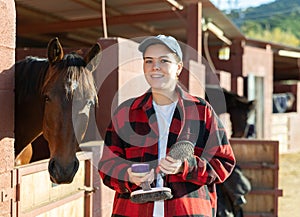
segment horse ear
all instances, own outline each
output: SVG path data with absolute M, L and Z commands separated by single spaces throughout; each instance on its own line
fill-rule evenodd
M 59 61 L 63 59 L 64 54 L 63 49 L 57 37 L 52 39 L 51 39 L 49 43 L 48 44 L 48 59 L 51 64 L 52 64 Z
M 97 67 L 100 62 L 101 53 L 101 48 L 100 44 L 96 43 L 89 51 L 85 57 L 84 58 L 84 59 L 87 64 L 86 68 L 90 71 L 93 72 Z
M 256 100 L 252 100 L 248 102 L 248 108 L 250 112 L 252 110 L 255 109 L 257 101 L 256 103 Z

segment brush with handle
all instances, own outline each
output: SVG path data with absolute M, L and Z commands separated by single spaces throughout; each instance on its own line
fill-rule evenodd
M 164 187 L 160 187 L 150 188 L 150 191 L 149 188 L 150 187 L 149 183 L 143 183 L 141 184 L 142 190 L 138 190 L 131 193 L 131 197 L 130 198 L 132 202 L 137 203 L 144 203 L 154 201 L 164 200 L 171 199 L 173 196 L 170 188 Z M 179 141 L 174 144 L 171 148 L 168 154 L 168 156 L 169 156 L 177 160 L 181 160 L 182 162 L 186 159 L 193 157 L 194 153 L 194 144 L 189 141 L 184 141 Z M 162 177 L 165 176 L 160 170 L 159 172 L 161 173 Z
M 142 188 L 141 190 L 137 190 L 132 192 L 130 196 L 130 200 L 135 203 L 143 203 L 156 201 L 169 199 L 173 197 L 172 196 L 170 188 L 163 187 L 159 187 L 151 188 L 150 184 L 148 181 L 141 183 L 140 187 Z M 132 174 L 139 177 L 144 177 L 149 171 L 149 164 L 141 163 L 143 164 L 133 164 L 131 167 Z

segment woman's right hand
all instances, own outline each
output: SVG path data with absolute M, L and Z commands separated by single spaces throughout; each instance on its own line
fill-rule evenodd
M 139 186 L 143 183 L 148 182 L 150 185 L 154 180 L 154 169 L 151 169 L 151 171 L 147 173 L 147 174 L 143 176 L 139 176 L 133 173 L 132 172 L 131 168 L 130 166 L 127 170 L 129 176 L 129 180 L 130 182 L 135 184 L 135 185 Z

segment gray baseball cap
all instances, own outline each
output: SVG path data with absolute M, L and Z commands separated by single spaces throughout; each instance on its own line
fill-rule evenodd
M 163 44 L 166 46 L 177 55 L 180 59 L 182 62 L 183 54 L 182 56 L 182 51 L 179 44 L 175 38 L 171 36 L 159 35 L 155 36 L 152 36 L 148 37 L 141 42 L 138 48 L 139 51 L 143 53 L 144 53 L 147 48 L 151 45 L 156 44 Z

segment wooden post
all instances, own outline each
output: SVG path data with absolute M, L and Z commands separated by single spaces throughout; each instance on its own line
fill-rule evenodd
M 188 89 L 191 94 L 197 95 L 204 98 L 205 96 L 205 67 L 202 63 L 202 21 L 201 23 L 202 17 L 202 3 L 194 3 L 189 5 L 187 9 L 187 15 L 186 22 L 188 25 L 186 26 L 187 32 L 186 39 L 187 37 L 187 44 L 184 50 L 184 68 L 180 76 L 180 80 L 183 85 Z
M 197 61 L 201 62 L 201 58 L 199 59 L 197 58 L 202 56 L 202 43 L 201 45 L 202 39 L 202 22 L 201 24 L 202 16 L 202 3 L 199 3 L 195 4 L 190 4 L 188 7 L 187 20 L 186 22 L 188 23 L 187 28 L 187 45 L 191 47 L 197 51 L 198 53 L 198 57 L 189 57 Z

